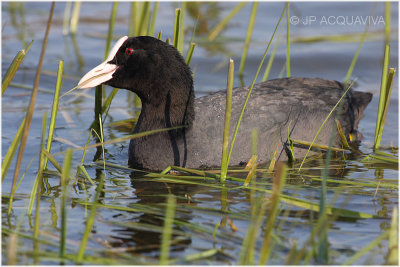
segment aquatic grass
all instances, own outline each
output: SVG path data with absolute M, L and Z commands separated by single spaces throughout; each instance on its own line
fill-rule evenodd
M 254 265 L 254 258 L 256 242 L 258 237 L 258 233 L 265 215 L 266 209 L 267 209 L 267 205 L 265 201 L 263 201 L 264 195 L 260 195 L 254 202 L 256 202 L 252 206 L 250 224 L 247 229 L 247 232 L 243 240 L 240 253 L 239 255 L 238 264 L 243 265 Z
M 221 168 L 221 184 L 225 183 L 228 167 L 229 161 L 228 157 L 229 139 L 229 132 L 231 116 L 232 100 L 232 95 L 234 75 L 234 63 L 233 59 L 230 59 L 228 68 L 227 89 L 226 99 L 225 112 L 224 126 L 223 141 L 222 151 Z
M 350 65 L 347 73 L 345 77 L 344 83 L 346 83 L 348 82 L 350 78 L 356 63 L 363 44 L 364 43 L 368 33 L 370 25 L 370 24 L 369 20 L 362 35 L 361 36 L 359 44 L 355 53 L 353 57 L 352 61 Z M 376 3 L 375 5 L 372 12 L 370 16 L 372 17 L 375 12 L 377 5 Z
M 174 26 L 173 43 L 174 47 L 181 53 L 182 53 L 182 49 L 183 48 L 179 47 L 180 41 L 181 35 L 180 37 L 181 32 L 180 28 L 182 27 L 180 26 L 181 20 L 181 10 L 182 9 L 178 8 L 176 9 L 175 10 L 175 22 Z
M 346 85 L 347 87 L 347 88 L 344 92 L 341 97 L 335 105 L 327 116 L 324 121 L 321 125 L 314 137 L 312 142 L 308 149 L 306 154 L 303 159 L 298 171 L 299 173 L 308 154 L 315 142 L 315 141 L 323 127 L 326 123 L 334 111 L 341 102 L 343 98 L 347 95 L 347 93 L 351 88 L 353 84 L 353 82 L 350 82 L 352 83 Z
M 387 239 L 389 236 L 389 231 L 385 231 L 376 238 L 371 242 L 365 246 L 365 247 L 360 250 L 349 259 L 345 262 L 344 261 L 343 265 L 351 265 L 362 256 L 367 252 L 368 252 L 375 247 L 379 245 L 382 241 Z
M 395 165 L 393 166 L 397 166 L 399 162 L 398 157 L 395 157 L 391 156 L 391 157 L 375 155 L 368 155 L 368 156 L 364 158 L 361 162 L 370 164 L 385 163 L 389 163 Z M 376 153 L 379 151 L 377 150 L 375 153 Z
M 74 5 L 71 17 L 70 24 L 70 31 L 72 35 L 76 35 L 77 31 L 77 29 L 79 21 L 79 16 L 80 12 L 81 2 L 77 1 L 79 2 L 74 2 Z
M 227 25 L 232 18 L 248 3 L 245 2 L 239 2 L 224 19 L 217 25 L 211 30 L 208 36 L 208 41 L 213 41 L 219 34 Z
M 91 184 L 94 185 L 94 183 L 87 172 L 84 166 L 83 166 L 86 153 L 87 147 L 90 141 L 92 135 L 96 135 L 99 140 L 101 140 L 100 136 L 98 135 L 96 131 L 92 128 L 89 135 L 88 139 L 84 147 L 83 152 L 83 153 L 80 164 L 77 169 L 76 175 L 75 175 L 76 177 L 73 183 L 73 185 L 75 185 L 78 179 L 81 172 L 82 172 L 84 176 L 88 179 Z M 102 145 L 103 149 L 104 152 L 104 145 Z M 105 161 L 104 164 L 106 164 Z
M 47 146 L 46 148 L 49 153 L 51 150 L 55 127 L 57 115 L 59 102 L 59 98 L 61 89 L 63 73 L 64 62 L 65 61 L 61 60 L 59 62 L 57 78 L 56 86 L 54 94 L 52 109 L 50 124 L 49 129 L 47 142 Z M 48 159 L 46 156 L 45 161 L 43 167 L 45 170 L 47 167 Z
M 181 3 L 181 11 L 179 27 L 179 36 L 180 36 L 178 44 L 178 51 L 180 51 L 183 53 L 184 44 L 185 36 L 185 18 L 187 2 L 183 1 Z
M 386 45 L 390 43 L 391 24 L 391 3 L 389 2 L 385 2 L 385 30 L 384 28 L 385 36 L 385 43 Z
M 41 182 L 43 174 L 44 168 L 45 156 L 43 152 L 45 143 L 46 132 L 47 112 L 43 112 L 42 125 L 42 132 L 41 139 L 40 154 L 38 170 L 31 193 L 30 201 L 28 207 L 28 215 L 31 215 L 32 210 L 34 201 L 36 196 L 38 195 L 37 200 L 37 210 L 38 208 L 38 202 L 40 202 L 40 194 L 37 190 L 41 191 Z M 38 214 L 36 214 L 36 219 L 38 216 Z M 35 230 L 39 230 L 37 229 L 35 228 Z M 38 211 L 35 212 L 38 213 Z
M 37 188 L 34 192 L 35 192 L 35 194 L 31 194 L 36 196 L 36 209 L 35 220 L 34 233 L 33 235 L 35 239 L 37 238 L 39 233 L 40 217 L 40 204 L 41 196 L 42 184 L 44 165 L 44 157 L 45 159 L 44 153 L 41 152 L 40 155 L 39 166 L 38 170 L 39 170 L 38 174 L 36 178 L 37 182 L 35 180 L 35 184 L 37 184 Z M 42 126 L 42 134 L 41 147 L 41 151 L 45 150 L 44 149 L 45 143 L 45 137 L 47 117 L 47 113 L 45 112 L 43 113 Z M 30 212 L 27 213 L 30 214 Z
M 348 150 L 349 149 L 345 149 L 334 147 L 332 147 L 316 143 L 309 142 L 301 140 L 290 139 L 291 143 L 292 141 L 293 146 L 299 145 L 301 147 L 311 147 L 310 150 L 314 150 L 318 151 L 319 150 L 323 150 L 327 151 L 330 149 L 331 149 L 335 152 L 344 152 Z
M 272 67 L 278 46 L 278 43 L 279 45 L 282 29 L 283 28 L 281 28 L 275 41 L 274 46 L 267 64 L 262 80 L 262 82 L 264 82 L 268 80 L 269 74 Z
M 190 65 L 192 57 L 196 44 L 193 42 L 191 42 L 187 53 L 186 58 L 185 60 L 187 65 Z
M 276 163 L 277 159 L 277 154 L 279 146 L 279 144 L 278 144 L 275 150 L 272 158 L 270 162 L 269 166 L 267 170 L 270 173 L 272 173 L 275 168 Z
M 386 45 L 385 47 L 383 69 L 382 67 L 382 73 L 380 93 L 378 111 L 375 133 L 374 144 L 374 150 L 379 149 L 383 133 L 384 126 L 392 89 L 395 72 L 395 68 L 389 68 L 389 60 L 390 46 Z
M 399 237 L 399 230 L 398 215 L 398 211 L 396 207 L 393 209 L 392 216 L 391 225 L 389 231 L 389 249 L 388 254 L 386 260 L 386 264 L 391 265 L 398 265 L 399 263 L 398 245 Z
M 343 147 L 344 148 L 348 150 L 350 149 L 350 147 L 347 141 L 347 139 L 344 132 L 340 122 L 338 119 L 335 119 L 336 124 L 338 133 Z M 334 149 L 333 147 L 332 149 Z
M 46 150 L 43 150 L 40 152 L 44 153 L 46 157 L 52 164 L 57 170 L 60 173 L 62 173 L 62 167 L 50 153 Z
M 97 131 L 99 131 L 99 118 L 102 114 L 103 109 L 102 106 L 104 85 L 97 85 L 95 91 L 95 118 L 93 122 L 89 128 L 93 128 Z M 110 49 L 114 30 L 115 23 L 117 12 L 118 6 L 118 2 L 114 2 L 112 8 L 111 15 L 110 13 L 109 26 L 107 36 L 105 49 L 104 56 L 104 60 L 106 60 Z
M 286 10 L 287 18 L 286 16 L 287 27 L 287 31 L 286 35 L 287 39 L 286 38 L 287 43 L 286 48 L 286 65 L 287 77 L 290 77 L 291 75 L 290 57 L 290 27 L 289 10 L 289 2 L 286 2 Z
M 249 171 L 247 176 L 243 184 L 245 187 L 249 185 L 254 179 L 254 177 L 256 173 L 256 169 L 258 165 L 257 162 L 257 155 L 255 154 L 253 154 L 250 159 L 248 163 L 247 164 L 245 169 L 248 169 Z
M 105 179 L 105 175 L 104 174 L 100 174 L 100 181 L 97 186 L 96 191 L 95 198 L 94 196 L 92 207 L 91 205 L 90 213 L 89 217 L 86 223 L 86 227 L 84 232 L 79 250 L 76 258 L 76 262 L 79 264 L 82 263 L 85 251 L 86 245 L 87 243 L 95 221 L 96 211 L 97 207 L 97 203 L 99 200 L 100 196 L 102 193 Z
M 240 62 L 239 71 L 239 76 L 243 76 L 244 69 L 246 61 L 248 51 L 251 40 L 253 30 L 258 6 L 258 2 L 253 2 L 251 13 L 249 18 L 249 22 L 247 32 L 245 41 L 244 45 Z
M 214 256 L 221 251 L 217 249 L 210 249 L 202 252 L 192 254 L 185 256 L 181 259 L 174 259 L 169 261 L 169 264 L 174 264 L 174 263 L 179 261 L 191 263 L 197 260 L 208 258 Z
M 276 172 L 273 180 L 273 184 L 271 198 L 271 206 L 270 206 L 268 219 L 266 223 L 263 242 L 260 250 L 260 254 L 259 265 L 265 265 L 271 253 L 271 238 L 272 232 L 275 227 L 275 224 L 278 213 L 278 205 L 279 207 L 281 193 L 286 181 L 287 172 L 287 168 L 285 164 L 279 163 L 277 166 Z
M 162 234 L 161 246 L 160 253 L 160 265 L 167 265 L 169 262 L 169 257 L 171 241 L 171 237 L 173 228 L 173 222 L 175 214 L 176 202 L 176 198 L 173 194 L 169 194 L 167 200 L 167 204 L 164 222 L 164 226 Z
M 134 35 L 138 36 L 147 35 L 148 26 L 149 22 L 150 12 L 150 2 L 146 1 L 144 2 L 142 2 L 140 6 L 139 15 L 136 15 L 135 28 L 135 30 Z
M 66 2 L 65 5 L 63 20 L 63 35 L 68 35 L 69 31 L 69 23 L 71 10 L 72 4 L 72 2 Z
M 244 112 L 251 94 L 253 88 L 257 79 L 259 73 L 263 64 L 268 51 L 274 37 L 287 7 L 286 5 L 285 5 L 274 31 L 271 37 L 266 49 L 259 65 L 253 80 L 246 98 L 244 103 L 239 117 L 236 125 L 228 155 L 228 163 L 231 156 L 233 149 L 233 148 L 237 134 Z
M 106 171 L 105 160 L 104 142 L 103 126 L 101 116 L 99 117 L 100 127 L 100 143 L 102 144 L 101 147 L 102 154 L 103 158 L 103 163 L 104 161 L 103 168 L 105 177 L 107 177 Z
M 16 133 L 14 138 L 5 156 L 1 165 L 1 172 L 2 182 L 3 182 L 6 175 L 11 164 L 13 158 L 20 142 L 24 128 L 25 128 L 26 117 L 25 117 Z
M 371 218 L 381 218 L 381 217 L 367 213 L 363 212 L 359 212 L 347 209 L 333 207 L 329 206 L 325 206 L 325 211 L 327 215 L 334 215 L 343 217 L 354 218 L 364 219 Z M 311 201 L 309 201 L 291 196 L 280 194 L 280 200 L 284 202 L 304 209 L 313 211 L 320 212 L 320 205 Z M 273 192 L 270 190 L 257 187 L 253 187 L 249 186 L 248 188 L 250 189 L 252 188 L 257 191 L 264 192 L 271 194 Z
M 67 211 L 66 207 L 67 193 L 67 187 L 69 182 L 69 178 L 71 166 L 72 158 L 72 150 L 68 148 L 65 154 L 62 172 L 61 181 L 61 187 L 62 187 L 60 207 L 61 221 L 61 225 L 60 230 L 61 234 L 60 241 L 60 248 L 59 253 L 60 257 L 64 258 L 65 256 L 66 245 L 67 231 Z
M 14 58 L 4 77 L 2 81 L 2 96 L 10 84 L 16 73 L 19 68 L 20 65 L 28 52 L 30 48 L 33 43 L 33 39 L 26 49 L 24 49 L 20 50 Z
M 291 120 L 288 124 L 287 135 L 286 147 L 285 148 L 288 158 L 288 162 L 292 163 L 295 162 L 294 147 L 294 142 L 290 137 L 290 133 L 291 133 L 290 129 L 291 125 Z
M 46 28 L 45 36 L 43 42 L 42 48 L 35 78 L 35 80 L 26 116 L 26 120 L 24 126 L 24 128 L 17 158 L 16 166 L 14 171 L 14 175 L 11 189 L 9 205 L 8 210 L 8 214 L 10 214 L 12 206 L 14 194 L 15 194 L 15 188 L 19 173 L 21 164 L 27 141 L 35 107 L 37 95 L 37 91 L 40 79 L 40 75 L 42 68 L 43 62 L 48 40 L 50 28 L 51 27 L 54 10 L 55 3 L 52 2 L 49 16 Z
M 138 22 L 137 24 L 138 17 L 137 13 L 139 2 L 131 2 L 130 8 L 130 12 L 128 26 L 128 36 L 134 36 L 136 32 L 137 34 L 138 32 L 137 28 L 138 26 Z
M 365 187 L 369 187 L 374 188 L 378 186 L 378 183 L 380 187 L 394 189 L 398 189 L 398 185 L 396 184 L 391 183 L 373 182 L 374 181 L 368 182 L 346 181 L 335 179 L 327 179 L 329 178 L 325 179 L 327 183 L 331 183 L 347 185 L 356 186 L 361 188 Z M 320 182 L 324 179 L 316 177 L 311 177 L 309 182 L 318 181 Z
M 101 142 L 94 144 L 76 148 L 72 149 L 73 152 L 83 150 L 90 148 L 94 148 L 105 145 L 110 144 L 121 142 L 123 142 L 131 139 L 138 138 L 152 134 L 160 133 L 160 132 L 173 130 L 178 129 L 185 127 L 186 126 L 177 126 L 175 127 L 158 129 L 149 131 L 142 132 L 135 134 L 125 136 L 102 142 Z M 66 152 L 56 152 L 58 153 L 54 153 L 54 155 L 64 154 Z
M 148 33 L 146 33 L 150 36 L 153 36 L 155 27 L 155 24 L 158 12 L 159 6 L 159 2 L 154 2 L 153 4 L 153 8 L 151 18 L 151 20 Z

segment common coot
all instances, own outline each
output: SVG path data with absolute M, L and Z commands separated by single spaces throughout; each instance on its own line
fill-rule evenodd
M 193 168 L 220 167 L 221 162 L 223 131 L 226 97 L 226 91 L 221 91 L 196 99 L 194 94 L 192 73 L 179 52 L 172 46 L 153 37 L 143 36 L 129 38 L 124 36 L 115 44 L 106 61 L 88 72 L 79 82 L 78 88 L 88 88 L 103 84 L 132 91 L 140 97 L 143 106 L 133 133 L 178 126 L 184 127 L 131 140 L 129 148 L 129 165 L 135 168 L 155 170 L 161 170 L 171 165 Z M 252 155 L 251 133 L 254 127 L 258 130 L 258 161 L 265 162 L 272 158 L 276 149 L 280 160 L 286 160 L 285 146 L 289 135 L 291 139 L 302 140 L 311 142 L 325 119 L 344 92 L 344 85 L 336 81 L 317 78 L 284 78 L 266 81 L 255 85 L 245 111 L 230 161 L 230 167 L 246 163 Z M 348 139 L 353 136 L 360 140 L 361 135 L 357 130 L 363 111 L 371 100 L 373 94 L 349 90 L 345 98 L 340 113 L 340 122 Z M 231 124 L 231 138 L 249 89 L 249 87 L 233 88 Z M 336 127 L 333 114 L 323 128 L 315 143 L 328 145 L 331 137 L 332 127 Z M 295 158 L 303 157 L 308 149 L 294 147 Z M 341 147 L 340 137 L 336 136 L 334 142 L 335 146 Z

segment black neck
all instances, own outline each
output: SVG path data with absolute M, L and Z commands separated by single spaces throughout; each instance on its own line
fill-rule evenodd
M 162 101 L 155 102 L 147 102 L 146 99 L 141 97 L 142 103 L 142 108 L 134 133 L 158 129 L 175 127 L 180 126 L 184 126 L 186 127 L 176 131 L 177 133 L 185 131 L 190 128 L 194 119 L 194 94 L 192 89 L 188 92 L 183 92 L 173 95 L 170 90 L 165 97 L 161 97 Z

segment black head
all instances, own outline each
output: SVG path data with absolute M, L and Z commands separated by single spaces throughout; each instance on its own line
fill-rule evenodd
M 180 54 L 173 46 L 169 45 L 164 42 L 152 37 L 146 36 L 141 36 L 127 39 L 120 48 L 115 56 L 109 63 L 117 65 L 118 67 L 111 80 L 105 83 L 114 87 L 123 88 L 130 90 L 138 94 L 144 101 L 153 95 L 158 96 L 165 94 L 161 91 L 167 91 L 173 88 L 184 88 L 190 91 L 193 87 L 193 83 L 190 69 L 186 64 L 183 58 Z
M 156 102 L 170 94 L 177 96 L 187 97 L 193 94 L 193 83 L 191 70 L 187 65 L 179 52 L 172 46 L 155 38 L 147 36 L 141 36 L 130 38 L 124 37 L 119 40 L 112 50 L 107 60 L 85 75 L 79 83 L 79 85 L 84 84 L 81 88 L 92 87 L 103 83 L 118 88 L 126 89 L 134 92 L 141 98 L 142 102 L 151 103 Z M 87 85 L 85 84 L 89 79 L 91 80 Z

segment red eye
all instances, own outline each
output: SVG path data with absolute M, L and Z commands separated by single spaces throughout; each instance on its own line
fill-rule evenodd
M 126 51 L 126 55 L 128 55 L 128 56 L 134 53 L 132 52 L 135 51 L 131 48 L 127 48 Z

